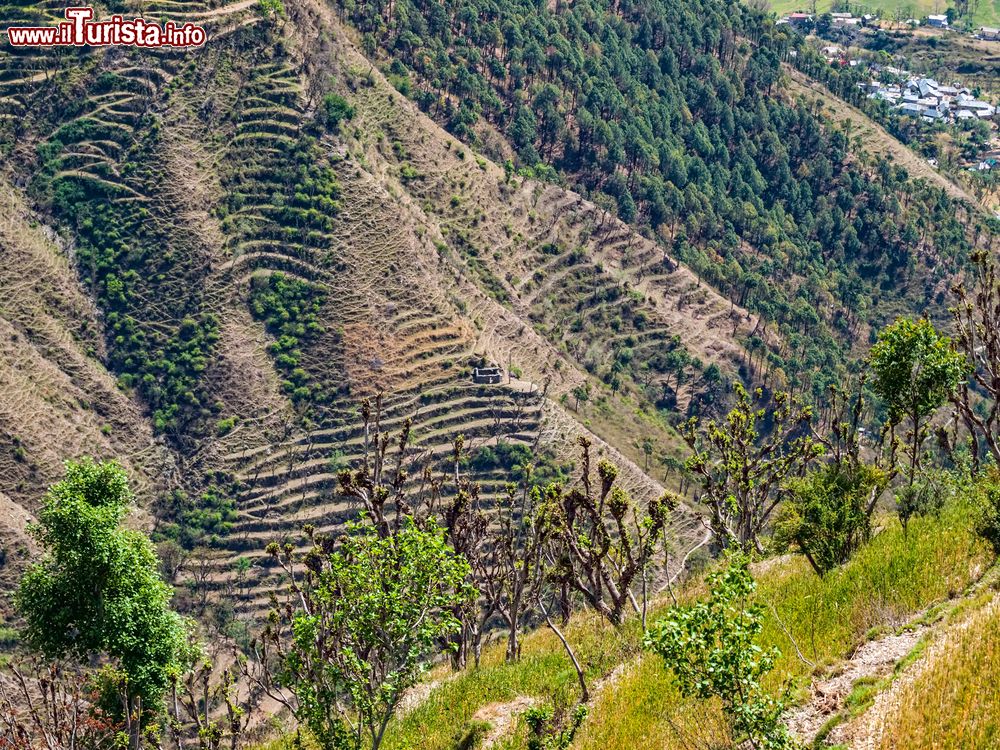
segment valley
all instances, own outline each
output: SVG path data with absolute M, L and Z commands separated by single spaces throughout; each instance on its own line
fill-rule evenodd
M 752 620 L 745 637 L 778 651 L 749 690 L 771 718 L 773 748 L 797 748 L 796 727 L 851 747 L 902 747 L 941 716 L 914 716 L 920 680 L 886 676 L 931 634 L 944 634 L 911 669 L 943 680 L 942 659 L 971 660 L 963 623 L 982 631 L 993 618 L 991 525 L 976 520 L 993 499 L 986 434 L 994 424 L 992 380 L 965 386 L 996 354 L 935 337 L 927 351 L 950 351 L 956 378 L 926 412 L 898 414 L 875 376 L 875 346 L 902 318 L 951 333 L 955 291 L 995 249 L 992 220 L 970 194 L 873 121 L 788 62 L 791 43 L 766 15 L 725 0 L 457 4 L 423 0 L 111 0 L 97 10 L 198 23 L 208 32 L 203 48 L 3 47 L 0 62 L 0 604 L 2 663 L 16 668 L 50 655 L 82 679 L 101 664 L 123 670 L 100 684 L 120 707 L 107 710 L 93 685 L 58 710 L 97 710 L 123 747 L 282 749 L 737 747 L 759 730 L 732 720 L 726 699 L 684 689 L 655 624 L 718 593 L 703 577 L 746 574 L 751 586 L 732 606 Z M 849 477 L 824 497 L 855 503 L 832 535 L 845 547 L 832 570 L 806 565 L 809 510 L 795 505 L 832 465 Z M 290 658 L 303 611 L 359 601 L 359 643 Z M 413 650 L 372 667 L 384 681 L 354 691 L 321 665 L 392 647 L 389 629 Z M 17 732 L 20 676 L 0 676 L 0 748 L 35 750 L 42 737 Z M 65 6 L 50 1 L 0 4 L 0 27 L 57 23 Z M 870 670 L 850 667 L 858 649 L 904 632 L 905 645 Z M 130 673 L 139 642 L 167 635 L 171 662 Z M 120 617 L 95 647 L 88 624 L 54 615 L 76 595 L 89 618 Z M 919 491 L 943 498 L 906 515 L 898 508 Z M 891 714 L 904 740 L 865 727 Z M 817 707 L 817 691 L 841 674 L 834 701 Z M 87 749 L 51 733 L 45 750 Z M 860 709 L 852 702 L 867 679 L 878 686 Z M 500 368 L 496 383 L 477 376 L 477 368 Z M 423 595 L 438 598 L 408 624 Z M 986 736 L 961 725 L 951 737 Z M 381 645 L 360 645 L 367 627 Z

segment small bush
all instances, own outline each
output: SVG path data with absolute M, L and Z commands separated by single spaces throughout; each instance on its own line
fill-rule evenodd
M 775 526 L 774 541 L 779 550 L 795 543 L 819 575 L 823 575 L 847 561 L 859 547 L 871 538 L 871 516 L 875 502 L 885 486 L 888 477 L 875 467 L 862 464 L 854 468 L 831 464 L 790 483 L 792 498 L 783 510 Z
M 579 704 L 567 715 L 556 717 L 554 710 L 549 706 L 529 708 L 524 714 L 524 718 L 529 727 L 530 733 L 527 746 L 529 750 L 566 750 L 571 744 L 580 726 L 587 716 L 587 707 L 583 704 Z
M 1000 554 L 1000 470 L 994 467 L 978 482 L 973 493 L 975 504 L 975 519 L 974 526 L 976 533 L 989 543 L 996 554 Z
M 938 513 L 948 500 L 956 495 L 960 477 L 944 469 L 925 469 L 918 474 L 912 483 L 901 488 L 896 495 L 897 512 L 904 530 L 908 527 L 909 520 L 915 516 L 924 516 Z
M 13 628 L 5 626 L 0 626 L 0 649 L 11 649 L 19 643 L 19 636 L 17 630 Z
M 455 743 L 456 750 L 475 750 L 480 747 L 493 726 L 488 721 L 470 721 L 458 734 Z
M 343 97 L 333 93 L 329 93 L 323 98 L 319 116 L 320 122 L 326 129 L 333 131 L 337 130 L 341 122 L 351 120 L 355 114 L 355 110 Z
M 793 750 L 796 746 L 781 718 L 785 707 L 784 698 L 774 698 L 763 686 L 763 680 L 771 671 L 780 653 L 776 647 L 766 648 L 758 644 L 763 628 L 763 606 L 754 600 L 756 585 L 749 571 L 749 560 L 741 554 L 734 554 L 726 567 L 708 577 L 709 598 L 692 604 L 672 607 L 665 618 L 647 632 L 645 646 L 660 655 L 669 669 L 673 671 L 682 696 L 703 700 L 718 699 L 736 737 L 753 747 L 765 750 Z

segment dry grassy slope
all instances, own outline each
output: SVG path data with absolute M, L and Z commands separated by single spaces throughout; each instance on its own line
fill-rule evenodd
M 7 344 L 6 330 L 0 332 L 0 376 L 3 461 L 0 483 L 0 547 L 11 557 L 33 552 L 24 532 L 43 487 L 58 477 L 60 460 L 79 455 L 116 456 L 128 466 L 144 507 L 157 490 L 171 489 L 214 463 L 211 449 L 180 458 L 153 437 L 143 406 L 117 389 L 113 377 L 102 369 L 104 342 L 99 314 L 84 290 L 79 289 L 72 263 L 72 240 L 58 246 L 32 224 L 18 193 L 1 183 L 0 194 L 0 327 L 11 325 L 21 337 L 20 348 Z M 184 54 L 112 51 L 95 53 L 99 71 L 112 72 L 142 84 L 133 91 L 112 91 L 86 102 L 79 116 L 106 124 L 113 135 L 101 140 L 72 144 L 63 154 L 70 171 L 81 180 L 120 178 L 130 142 L 139 135 L 133 113 L 155 108 L 162 119 L 162 139 L 153 157 L 163 178 L 147 193 L 136 193 L 124 178 L 120 183 L 127 199 L 151 209 L 151 221 L 168 226 L 173 251 L 204 259 L 208 269 L 209 303 L 221 322 L 221 341 L 208 373 L 214 396 L 226 413 L 244 417 L 241 427 L 252 429 L 262 422 L 286 421 L 292 409 L 276 387 L 277 379 L 265 350 L 267 335 L 251 318 L 243 296 L 232 293 L 225 279 L 223 238 L 210 211 L 220 192 L 208 136 L 195 114 L 185 108 L 189 98 L 163 95 L 181 63 L 189 62 Z M 30 122 L 32 88 L 55 76 L 68 82 L 82 75 L 71 60 L 59 66 L 59 55 L 29 54 L 0 60 L 0 116 Z M 209 24 L 216 44 L 255 18 L 240 12 L 256 4 L 246 0 L 231 8 L 205 12 L 201 4 L 169 1 L 143 3 L 135 14 L 183 16 Z M 18 138 L 16 152 L 29 166 L 35 145 L 49 134 L 28 129 Z M 17 566 L 9 564 L 0 570 L 0 603 L 11 583 Z M 171 317 L 169 293 L 149 302 L 161 306 L 164 322 Z M 153 519 L 141 511 L 130 522 L 149 526 Z M 23 458 L 10 459 L 15 438 L 24 449 Z M 29 170 L 17 175 L 19 185 L 30 181 Z M 7 463 L 26 475 L 10 472 Z
M 473 449 L 503 435 L 509 441 L 549 444 L 564 460 L 576 457 L 575 437 L 587 433 L 601 454 L 611 455 L 623 467 L 623 482 L 641 502 L 663 489 L 631 460 L 590 432 L 550 398 L 588 377 L 517 313 L 497 303 L 472 282 L 468 268 L 438 252 L 449 230 L 439 202 L 447 203 L 450 196 L 417 196 L 397 181 L 398 163 L 386 155 L 374 133 L 385 102 L 397 127 L 425 138 L 435 153 L 445 154 L 460 147 L 394 94 L 382 78 L 373 86 L 349 95 L 359 112 L 347 128 L 346 143 L 324 142 L 342 189 L 341 207 L 330 231 L 317 246 L 278 247 L 255 233 L 227 240 L 229 254 L 219 269 L 238 296 L 252 278 L 278 270 L 320 286 L 328 297 L 322 315 L 325 328 L 340 331 L 339 341 L 320 345 L 328 358 L 311 366 L 345 384 L 351 394 L 314 429 L 305 431 L 288 422 L 282 435 L 242 426 L 214 443 L 214 450 L 245 485 L 235 532 L 209 564 L 209 585 L 222 592 L 234 590 L 233 558 L 261 559 L 264 543 L 277 536 L 295 539 L 300 525 L 307 521 L 326 531 L 342 523 L 350 511 L 334 491 L 335 477 L 328 461 L 338 452 L 348 460 L 360 454 L 355 399 L 380 387 L 387 392 L 387 428 L 393 430 L 405 415 L 414 415 L 417 442 L 432 455 L 442 455 L 454 435 L 464 433 Z M 368 68 L 319 5 L 288 4 L 291 20 L 283 30 L 294 42 L 293 57 L 306 63 L 298 97 L 283 102 L 282 114 L 308 118 L 314 90 L 333 73 L 342 80 Z M 525 372 L 509 386 L 480 389 L 470 387 L 458 368 L 480 353 L 506 365 L 508 356 Z M 683 510 L 674 529 L 678 548 L 685 549 L 701 532 L 692 513 Z M 271 580 L 265 563 L 249 573 L 257 591 L 251 594 L 251 610 L 264 605 Z M 254 143 L 261 151 L 284 132 L 272 106 L 266 134 L 262 127 Z M 519 199 L 513 198 L 513 208 L 498 202 L 495 222 L 515 219 Z M 496 492 L 503 477 L 486 477 L 486 496 Z M 262 216 L 268 207 L 262 203 L 240 209 L 248 215 Z M 503 171 L 486 164 L 494 192 Z M 463 170 L 468 166 L 453 151 L 447 165 Z M 548 235 L 565 241 L 554 218 Z M 550 383 L 549 398 L 541 398 L 542 383 Z M 252 131 L 245 119 L 240 132 Z
M 595 291 L 634 295 L 649 322 L 645 331 L 634 332 L 636 357 L 646 356 L 675 334 L 693 355 L 731 371 L 744 354 L 737 338 L 755 328 L 758 321 L 697 281 L 688 268 L 666 261 L 662 249 L 572 191 L 516 177 L 507 183 L 503 169 L 456 141 L 395 90 L 358 50 L 350 34 L 324 4 L 308 0 L 289 4 L 293 35 L 304 29 L 298 46 L 306 52 L 306 68 L 312 76 L 331 77 L 358 111 L 347 130 L 350 159 L 390 192 L 399 207 L 388 221 L 409 223 L 428 267 L 436 267 L 449 287 L 448 298 L 476 328 L 475 351 L 500 364 L 512 363 L 532 382 L 549 384 L 549 396 L 558 398 L 588 377 L 581 364 L 586 360 L 601 369 L 609 364 L 613 346 L 630 332 L 615 333 L 595 317 L 613 301 L 582 309 L 574 302 Z M 632 435 L 655 428 L 635 419 L 634 408 L 618 401 L 615 410 Z M 582 333 L 569 328 L 574 317 L 587 326 Z M 558 248 L 556 255 L 544 252 L 547 244 Z M 317 34 L 323 41 L 320 53 L 314 40 Z M 638 459 L 634 446 L 623 448 Z M 507 300 L 498 303 L 498 287 Z
M 425 193 L 404 189 L 388 142 L 372 137 L 385 104 L 396 127 L 428 140 L 432 154 L 448 154 L 447 167 L 462 170 L 474 162 L 456 156 L 459 146 L 376 77 L 374 86 L 349 95 L 359 109 L 344 146 L 334 140 L 322 141 L 342 188 L 341 208 L 329 231 L 304 243 L 275 243 L 270 237 L 266 218 L 272 210 L 265 159 L 278 139 L 293 137 L 296 123 L 311 116 L 316 94 L 332 72 L 355 80 L 367 65 L 320 6 L 288 4 L 292 18 L 283 31 L 295 40 L 292 60 L 254 62 L 248 74 L 225 53 L 210 51 L 200 59 L 199 84 L 178 94 L 165 118 L 170 141 L 178 138 L 188 180 L 192 206 L 216 206 L 226 190 L 212 174 L 234 164 L 242 176 L 236 188 L 250 196 L 239 209 L 242 231 L 217 231 L 211 212 L 203 213 L 202 241 L 221 247 L 209 285 L 220 316 L 233 329 L 232 340 L 262 385 L 275 380 L 263 351 L 268 338 L 238 322 L 251 278 L 279 271 L 320 286 L 327 293 L 322 318 L 329 335 L 305 356 L 310 371 L 336 380 L 351 393 L 311 431 L 297 426 L 286 403 L 275 402 L 273 388 L 243 391 L 247 407 L 234 410 L 243 420 L 233 432 L 213 442 L 199 458 L 232 471 L 244 485 L 236 530 L 207 564 L 209 586 L 232 593 L 234 557 L 260 558 L 264 544 L 275 536 L 294 536 L 305 520 L 322 530 L 335 528 L 351 511 L 335 493 L 330 458 L 339 452 L 348 460 L 359 455 L 355 398 L 385 388 L 390 429 L 406 414 L 415 414 L 415 433 L 422 449 L 439 456 L 455 434 L 466 433 L 473 449 L 501 435 L 512 441 L 552 444 L 563 458 L 575 457 L 575 437 L 585 433 L 623 466 L 625 483 L 641 501 L 662 490 L 627 457 L 601 441 L 551 399 L 588 377 L 523 318 L 524 310 L 506 308 L 482 292 L 460 260 L 438 252 L 455 223 L 445 215 L 451 192 Z M 532 193 L 552 189 L 526 183 L 505 202 L 499 195 L 502 170 L 490 164 L 472 166 L 471 177 L 488 174 L 489 181 L 469 185 L 467 195 L 489 186 L 498 199 L 492 230 L 505 220 L 527 227 L 527 204 L 537 201 L 545 237 L 568 243 L 578 240 L 580 221 L 564 218 L 590 210 L 574 195 L 560 191 L 561 207 Z M 508 356 L 525 376 L 508 387 L 470 388 L 458 368 L 479 353 L 506 365 Z M 207 152 L 188 131 L 208 104 L 233 114 L 235 132 L 212 131 Z M 252 609 L 266 604 L 267 566 L 261 564 L 250 572 Z M 678 548 L 700 533 L 693 515 L 683 512 L 677 522 Z M 618 433 L 636 435 L 641 427 L 625 408 Z M 736 345 L 727 336 L 711 359 L 721 360 Z M 494 494 L 502 477 L 487 477 L 486 495 Z M 632 235 L 619 224 L 604 218 L 607 230 Z M 242 97 L 232 94 L 250 79 L 254 88 Z M 541 383 L 550 383 L 549 399 L 540 399 Z M 717 310 L 729 314 L 727 305 L 715 298 Z M 625 454 L 638 452 L 632 444 L 622 444 Z M 607 263 L 614 263 L 613 248 L 606 250 Z M 227 382 L 242 382 L 231 372 Z M 240 147 L 249 142 L 250 158 Z
M 679 336 L 687 348 L 705 361 L 731 366 L 743 353 L 734 333 L 747 333 L 757 321 L 714 291 L 703 286 L 686 267 L 674 264 L 672 270 L 663 267 L 663 249 L 575 193 L 555 186 L 516 177 L 506 184 L 503 168 L 470 152 L 394 89 L 353 44 L 350 31 L 339 25 L 329 9 L 314 0 L 303 0 L 289 6 L 305 20 L 296 27 L 330 36 L 336 83 L 352 85 L 342 92 L 359 108 L 353 127 L 365 166 L 405 201 L 421 206 L 430 238 L 446 244 L 456 235 L 479 252 L 479 257 L 503 286 L 514 314 L 524 323 L 540 298 L 553 298 L 565 291 L 563 259 L 540 253 L 541 246 L 553 242 L 568 251 L 581 247 L 589 263 L 600 267 L 610 283 L 643 294 L 655 321 Z M 511 315 L 485 304 L 476 318 L 482 347 L 498 361 L 506 363 L 508 355 L 538 382 L 552 377 L 553 355 L 543 351 L 537 339 L 520 330 L 503 330 Z M 415 168 L 418 178 L 400 179 L 403 165 Z M 466 277 L 476 278 L 461 261 L 458 267 Z M 312 59 L 313 68 L 318 70 L 329 61 Z M 543 271 L 544 280 L 532 282 L 535 271 Z M 566 387 L 560 377 L 555 388 Z
M 132 476 L 140 496 L 149 498 L 154 485 L 171 467 L 170 455 L 154 438 L 137 402 L 118 388 L 113 377 L 102 367 L 100 325 L 95 307 L 79 285 L 66 253 L 32 216 L 15 189 L 0 176 L 0 478 L 0 546 L 12 554 L 0 572 L 0 588 L 10 584 L 8 574 L 31 545 L 24 532 L 46 485 L 59 477 L 64 460 L 89 455 L 120 458 Z
M 433 281 L 458 317 L 473 324 L 473 352 L 505 366 L 509 363 L 521 370 L 523 380 L 547 387 L 547 411 L 560 413 L 563 426 L 581 420 L 552 402 L 591 378 L 557 337 L 541 335 L 532 324 L 531 312 L 541 299 L 557 298 L 566 291 L 558 260 L 541 254 L 538 247 L 551 242 L 568 250 L 581 247 L 591 263 L 602 266 L 608 282 L 643 294 L 654 328 L 678 335 L 692 354 L 731 370 L 744 354 L 736 336 L 751 331 L 758 321 L 700 283 L 686 267 L 650 269 L 664 258 L 660 248 L 570 190 L 516 177 L 507 184 L 502 167 L 472 153 L 397 92 L 359 51 L 349 30 L 339 24 L 326 4 L 307 0 L 288 5 L 294 23 L 291 28 L 309 75 L 331 78 L 356 109 L 356 117 L 344 128 L 350 160 L 344 162 L 339 174 L 348 194 L 358 182 L 376 186 L 377 198 L 367 204 L 383 226 L 403 227 L 409 238 L 410 261 L 423 273 L 420 290 L 425 294 Z M 636 419 L 633 406 L 617 399 L 611 440 L 624 462 L 640 459 L 638 448 L 620 437 L 658 431 L 655 425 Z M 503 283 L 510 300 L 505 305 L 486 292 L 459 253 L 449 252 L 450 239 L 461 233 L 463 241 L 483 251 L 478 256 Z M 409 180 L 401 175 L 403 166 L 415 167 L 420 177 Z M 547 276 L 532 288 L 526 282 L 539 269 Z M 599 437 L 609 437 L 600 426 L 593 427 Z M 317 55 L 314 34 L 323 40 Z M 611 340 L 614 333 L 605 329 L 600 334 Z M 590 433 L 578 424 L 575 431 Z

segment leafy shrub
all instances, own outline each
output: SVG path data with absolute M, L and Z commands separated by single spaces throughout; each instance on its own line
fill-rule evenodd
M 977 533 L 990 544 L 996 554 L 1000 554 L 1000 469 L 993 467 L 978 481 L 972 494 L 975 502 L 975 522 L 974 527 Z
M 758 604 L 750 604 L 757 586 L 749 571 L 749 560 L 744 554 L 734 554 L 726 568 L 708 577 L 710 597 L 693 605 L 672 607 L 664 620 L 656 624 L 646 636 L 646 646 L 661 656 L 676 676 L 679 689 L 684 696 L 702 699 L 718 699 L 736 735 L 736 747 L 743 741 L 760 750 L 790 750 L 796 746 L 781 718 L 785 707 L 784 700 L 770 696 L 762 684 L 780 654 L 776 648 L 764 650 L 758 644 L 762 630 L 762 607 Z
M 341 122 L 350 120 L 354 117 L 355 113 L 354 107 L 348 103 L 346 99 L 334 93 L 328 93 L 323 98 L 319 116 L 320 124 L 327 129 L 333 131 L 338 129 Z
M 11 649 L 19 643 L 19 634 L 15 628 L 4 626 L 0 626 L 0 649 Z
M 235 426 L 238 421 L 238 417 L 235 415 L 219 420 L 216 425 L 217 436 L 223 436 L 229 433 Z
M 230 495 L 215 485 L 211 485 L 195 500 L 182 490 L 175 490 L 160 502 L 159 513 L 170 521 L 160 526 L 153 536 L 155 541 L 172 540 L 189 550 L 199 546 L 216 544 L 219 538 L 229 533 L 238 517 L 235 502 Z
M 577 705 L 569 715 L 556 720 L 554 709 L 548 706 L 534 707 L 527 710 L 523 716 L 528 725 L 530 733 L 527 745 L 528 750 L 565 750 L 569 748 L 580 726 L 587 716 L 588 711 L 586 706 L 582 703 Z
M 856 467 L 840 466 L 831 464 L 790 482 L 791 496 L 776 524 L 774 540 L 778 546 L 787 548 L 791 542 L 796 544 L 820 576 L 847 561 L 858 548 L 869 540 L 871 535 L 871 517 L 875 504 L 886 484 L 887 478 L 884 472 L 873 466 L 862 464 Z
M 535 453 L 526 445 L 519 443 L 513 443 L 501 440 L 494 446 L 482 446 L 470 457 L 465 459 L 466 466 L 470 466 L 478 474 L 500 469 L 510 481 L 521 482 L 526 478 L 526 468 L 529 463 L 532 467 L 532 482 L 539 485 L 546 485 L 553 482 L 564 483 L 568 478 L 572 465 L 559 463 L 551 451 L 545 450 Z
M 905 531 L 911 518 L 925 515 L 936 514 L 950 498 L 955 496 L 960 485 L 959 478 L 946 469 L 922 469 L 912 483 L 901 487 L 896 496 L 897 513 Z

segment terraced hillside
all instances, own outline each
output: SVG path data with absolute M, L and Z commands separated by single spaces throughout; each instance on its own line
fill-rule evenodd
M 98 358 L 104 350 L 98 313 L 81 288 L 62 247 L 51 234 L 35 223 L 20 193 L 0 175 L 0 435 L 5 447 L 0 457 L 3 486 L 0 490 L 0 546 L 4 551 L 0 571 L 0 586 L 6 588 L 15 569 L 34 548 L 25 531 L 37 508 L 38 489 L 61 477 L 63 460 L 88 455 L 123 458 L 141 497 L 148 502 L 176 469 L 171 454 L 153 435 L 138 403 L 121 392 Z
M 61 238 L 49 251 L 88 311 L 79 336 L 81 367 L 100 372 L 100 384 L 81 384 L 80 402 L 99 393 L 122 413 L 96 420 L 69 446 L 39 444 L 49 422 L 13 423 L 3 438 L 13 452 L 46 466 L 45 476 L 26 484 L 11 472 L 9 527 L 23 528 L 23 516 L 62 458 L 91 453 L 124 455 L 146 479 L 143 494 L 158 534 L 199 550 L 185 571 L 196 604 L 219 592 L 239 598 L 244 615 L 254 615 L 277 584 L 262 552 L 268 540 L 295 537 L 305 521 L 329 531 L 355 511 L 337 492 L 335 472 L 357 460 L 363 447 L 357 406 L 362 398 L 385 393 L 383 422 L 389 429 L 412 417 L 414 469 L 436 467 L 461 433 L 473 458 L 482 446 L 523 444 L 567 469 L 575 458 L 575 437 L 585 434 L 623 467 L 624 484 L 641 501 L 663 490 L 643 461 L 637 435 L 652 435 L 661 451 L 675 450 L 679 440 L 664 421 L 649 416 L 644 405 L 658 399 L 686 411 L 707 387 L 702 372 L 732 373 L 748 359 L 737 341 L 762 324 L 714 292 L 650 241 L 575 193 L 518 176 L 470 152 L 426 118 L 371 66 L 325 4 L 306 1 L 286 4 L 287 18 L 262 14 L 255 3 L 145 3 L 142 12 L 205 23 L 210 39 L 204 50 L 33 52 L 3 58 L 4 118 L 0 134 L 23 223 L 37 222 L 36 235 Z M 675 522 L 676 558 L 704 539 L 704 528 L 686 508 Z M 68 392 L 59 383 L 36 379 L 50 422 L 70 412 L 54 396 Z M 472 384 L 472 366 L 497 363 L 513 374 L 499 385 Z M 481 476 L 486 504 L 498 493 L 507 470 L 497 465 Z M 328 117 L 328 96 L 342 96 L 352 115 L 338 124 Z M 43 19 L 5 6 L 0 25 Z M 19 254 L 26 236 L 18 228 L 10 247 Z M 592 395 L 588 405 L 571 395 L 582 387 Z

